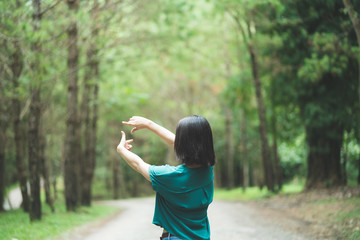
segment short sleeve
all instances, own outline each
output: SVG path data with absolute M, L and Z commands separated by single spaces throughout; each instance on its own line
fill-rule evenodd
M 149 167 L 149 173 L 153 189 L 157 192 L 163 195 L 164 195 L 168 192 L 171 191 L 170 187 L 174 178 L 174 176 L 173 176 L 176 171 L 174 167 L 167 165 L 157 166 L 153 165 Z

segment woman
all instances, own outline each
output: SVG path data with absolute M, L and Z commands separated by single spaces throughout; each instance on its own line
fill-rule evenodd
M 124 132 L 122 130 L 122 137 L 117 149 L 117 151 L 131 167 L 144 176 L 147 180 L 151 182 L 153 188 L 156 192 L 156 202 L 153 223 L 165 229 L 160 239 L 183 240 L 210 240 L 210 228 L 207 213 L 207 209 L 213 198 L 213 166 L 215 163 L 215 158 L 212 133 L 209 123 L 204 117 L 194 115 L 181 119 L 178 124 L 176 130 L 176 135 L 159 125 L 148 119 L 141 117 L 133 117 L 127 122 L 122 123 L 133 127 L 131 133 L 141 129 L 147 129 L 155 133 L 167 143 L 174 148 L 176 157 L 181 164 L 175 167 L 167 165 L 159 166 L 151 166 L 143 161 L 140 157 L 129 151 L 132 147 L 130 144 L 133 140 L 127 140 Z

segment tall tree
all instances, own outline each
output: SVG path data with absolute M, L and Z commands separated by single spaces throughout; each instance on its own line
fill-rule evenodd
M 32 64 L 33 76 L 34 76 L 30 85 L 30 91 L 31 97 L 29 117 L 29 133 L 28 142 L 30 179 L 30 188 L 31 192 L 30 197 L 30 209 L 29 213 L 31 221 L 40 220 L 42 215 L 41 210 L 40 187 L 40 166 L 41 162 L 40 157 L 40 146 L 39 142 L 40 136 L 39 131 L 41 111 L 40 104 L 40 88 L 41 84 L 42 72 L 40 69 L 40 56 L 41 50 L 40 45 L 38 40 L 33 39 L 32 47 L 32 51 L 35 56 Z M 40 0 L 33 0 L 33 7 L 34 11 L 33 18 L 33 28 L 35 34 L 40 30 L 41 18 L 41 4 Z
M 360 184 L 360 155 L 359 153 L 358 166 L 358 179 L 357 180 L 359 186 Z
M 351 1 L 352 0 L 343 0 L 344 6 L 345 6 L 350 18 L 356 34 L 357 42 L 359 49 L 360 47 L 360 24 L 359 11 L 356 11 Z M 359 53 L 357 57 L 358 63 L 358 99 L 360 104 L 360 55 Z M 360 186 L 360 154 L 359 152 L 358 167 L 358 183 Z M 360 136 L 357 137 L 360 138 Z
M 53 199 L 51 192 L 51 187 L 49 169 L 49 165 L 46 156 L 46 139 L 44 129 L 44 124 L 40 124 L 39 149 L 39 156 L 41 168 L 41 174 L 43 178 L 43 183 L 45 192 L 46 202 L 49 206 L 52 212 L 54 212 L 55 211 Z M 41 122 L 43 122 L 43 117 L 41 117 Z
M 259 69 L 259 64 L 258 55 L 255 47 L 255 43 L 253 37 L 252 28 L 256 27 L 253 21 L 247 16 L 248 19 L 244 19 L 245 26 L 244 26 L 239 12 L 235 11 L 232 15 L 242 36 L 244 42 L 246 46 L 250 56 L 252 73 L 255 90 L 258 109 L 258 114 L 260 122 L 259 130 L 261 139 L 261 151 L 264 170 L 265 179 L 265 183 L 267 187 L 270 191 L 274 191 L 274 179 L 273 166 L 272 166 L 270 149 L 268 141 L 264 102 L 262 94 L 262 90 Z
M 232 188 L 233 188 L 235 184 L 235 180 L 234 175 L 235 173 L 234 156 L 233 130 L 232 128 L 233 122 L 232 118 L 233 119 L 231 111 L 226 105 L 224 108 L 225 113 L 225 117 L 226 137 L 226 154 L 227 162 L 226 160 L 227 168 L 226 172 L 227 180 L 227 187 L 231 189 Z
M 4 126 L 6 122 L 4 122 L 1 118 L 0 121 L 0 141 L 2 146 L 0 146 L 0 212 L 4 211 L 3 204 L 4 206 L 5 190 L 5 154 L 6 134 L 6 130 L 5 126 Z M 0 114 L 1 112 L 3 117 L 4 115 L 3 110 L 2 112 L 0 109 Z
M 343 0 L 343 3 L 348 13 L 355 31 L 358 45 L 359 49 L 360 47 L 360 23 L 359 12 L 356 11 L 352 3 L 351 4 L 351 0 Z M 358 99 L 360 103 L 360 54 L 358 54 L 358 86 L 359 84 L 358 91 Z
M 5 182 L 5 161 L 6 139 L 6 133 L 9 123 L 10 117 L 9 110 L 7 106 L 9 105 L 9 100 L 5 95 L 5 74 L 5 69 L 4 64 L 1 64 L 0 67 L 0 212 L 4 211 L 3 204 L 4 206 Z
M 271 92 L 271 106 L 272 110 L 271 121 L 271 127 L 273 140 L 272 151 L 273 160 L 274 168 L 274 174 L 276 182 L 278 189 L 282 189 L 282 169 L 281 169 L 279 157 L 278 152 L 277 140 L 278 136 L 277 129 L 277 116 L 275 104 L 276 89 L 272 83 Z
M 244 109 L 242 109 L 241 114 L 241 140 L 242 158 L 243 178 L 243 186 L 244 190 L 245 188 L 249 187 L 249 164 L 247 150 L 247 143 L 246 124 L 246 113 Z
M 0 23 L 1 32 L 9 37 L 2 38 L 2 46 L 1 51 L 1 78 L 2 83 L 3 97 L 8 96 L 10 100 L 11 107 L 6 108 L 7 114 L 12 117 L 7 119 L 12 125 L 14 139 L 17 176 L 23 200 L 22 207 L 26 213 L 29 209 L 29 201 L 27 185 L 27 169 L 25 159 L 26 146 L 25 142 L 26 138 L 25 125 L 23 120 L 24 114 L 21 115 L 24 96 L 23 95 L 23 87 L 20 83 L 20 79 L 24 66 L 23 50 L 21 44 L 21 38 L 20 31 L 13 31 L 16 29 L 23 23 L 20 19 L 21 9 L 22 5 L 20 1 L 11 1 L 5 6 L 11 10 L 5 11 L 1 18 L 1 25 Z M 6 89 L 8 90 L 8 94 L 4 94 Z M 15 14 L 7 15 L 10 13 L 17 13 Z M 3 115 L 4 118 L 7 115 Z
M 18 179 L 23 200 L 22 205 L 24 211 L 28 213 L 30 206 L 30 201 L 28 193 L 27 180 L 27 173 L 25 159 L 25 148 L 26 150 L 25 142 L 26 138 L 24 122 L 22 120 L 23 117 L 21 113 L 21 102 L 19 94 L 19 87 L 20 89 L 19 79 L 24 65 L 23 58 L 20 47 L 20 43 L 16 41 L 13 46 L 14 46 L 14 51 L 11 55 L 11 59 L 10 63 L 12 84 L 15 91 L 12 98 L 12 113 L 14 137 L 16 165 L 18 174 Z
M 226 184 L 229 189 L 233 188 L 235 184 L 235 180 L 234 149 L 234 144 L 233 123 L 233 114 L 230 108 L 227 103 L 221 105 L 223 105 L 225 120 L 225 128 L 226 136 L 225 140 L 226 152 L 226 168 L 227 184 Z M 232 78 L 231 77 L 231 69 L 230 60 L 228 56 L 226 56 L 225 67 L 225 77 L 228 79 Z
M 79 51 L 77 43 L 78 39 L 78 32 L 77 23 L 75 15 L 77 13 L 79 6 L 79 0 L 67 0 L 67 4 L 69 9 L 70 21 L 67 31 L 67 41 L 68 53 L 67 62 L 68 72 L 67 77 L 68 82 L 67 103 L 67 109 L 66 132 L 65 142 L 64 165 L 65 163 L 64 171 L 65 193 L 66 207 L 68 211 L 75 211 L 75 210 L 79 203 L 80 191 L 79 180 L 79 159 L 80 155 L 79 153 L 81 145 L 80 142 L 80 134 L 78 114 L 78 71 Z
M 84 146 L 82 155 L 80 159 L 81 168 L 81 204 L 87 206 L 91 206 L 91 184 L 95 168 L 96 146 L 97 113 L 98 89 L 99 67 L 99 62 L 97 54 L 98 53 L 97 40 L 99 29 L 99 4 L 97 0 L 94 0 L 91 12 L 91 35 L 89 40 L 89 44 L 86 57 L 87 57 L 87 66 L 85 76 L 83 82 L 84 86 L 83 91 L 81 109 L 81 122 L 83 126 L 83 138 Z
M 343 181 L 341 172 L 340 155 L 345 129 L 353 128 L 356 121 L 356 109 L 358 105 L 357 96 L 358 83 L 355 76 L 357 67 L 354 60 L 354 56 L 351 49 L 357 41 L 347 29 L 350 23 L 346 16 L 339 9 L 343 8 L 341 1 L 335 0 L 323 0 L 314 2 L 310 0 L 297 0 L 293 1 L 283 1 L 285 11 L 276 13 L 272 16 L 279 16 L 273 30 L 282 38 L 282 45 L 275 51 L 285 69 L 277 76 L 278 86 L 287 86 L 288 91 L 281 96 L 292 98 L 300 110 L 300 116 L 305 126 L 307 144 L 309 148 L 307 162 L 308 170 L 306 188 L 342 185 Z

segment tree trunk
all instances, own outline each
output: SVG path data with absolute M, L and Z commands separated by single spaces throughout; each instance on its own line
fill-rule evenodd
M 253 78 L 254 85 L 255 89 L 258 108 L 258 112 L 260 123 L 260 128 L 259 128 L 261 140 L 261 150 L 264 169 L 265 181 L 266 186 L 270 191 L 274 191 L 273 169 L 270 157 L 270 150 L 268 142 L 267 133 L 266 121 L 265 116 L 265 110 L 261 90 L 261 84 L 259 74 L 259 70 L 257 56 L 256 52 L 251 43 L 249 43 L 248 48 L 251 58 L 251 62 Z
M 24 125 L 21 121 L 21 103 L 18 97 L 14 91 L 12 99 L 12 122 L 14 133 L 15 154 L 17 173 L 19 183 L 22 196 L 22 207 L 24 212 L 28 212 L 30 207 L 28 191 L 27 184 L 27 175 L 25 159 L 25 142 L 26 136 L 24 128 Z M 21 74 L 24 64 L 19 43 L 18 41 L 13 41 L 14 51 L 11 56 L 11 64 L 10 62 L 11 76 L 8 77 L 12 80 L 12 89 L 19 89 L 19 82 L 18 80 Z M 21 3 L 17 2 L 17 8 L 20 8 L 20 4 Z
M 342 165 L 341 168 L 342 166 L 341 170 L 342 168 L 342 183 L 345 185 L 347 185 L 347 173 L 346 169 L 347 161 L 347 155 L 348 154 L 344 153 Z
M 75 211 L 79 203 L 80 194 L 79 183 L 79 153 L 81 145 L 80 142 L 80 135 L 78 115 L 78 66 L 79 50 L 77 46 L 78 33 L 76 21 L 73 16 L 67 31 L 68 37 L 67 43 L 68 49 L 68 57 L 67 61 L 68 73 L 68 85 L 67 108 L 66 133 L 65 142 L 64 165 L 65 163 L 64 170 L 65 196 L 67 211 Z M 72 15 L 76 13 L 78 9 L 78 0 L 66 0 Z
M 226 175 L 226 187 L 230 189 L 234 188 L 235 182 L 235 172 L 236 170 L 234 162 L 234 150 L 233 131 L 232 127 L 233 121 L 233 115 L 231 110 L 228 106 L 228 103 L 224 103 L 223 105 L 222 103 L 222 109 L 224 109 L 225 121 L 225 129 L 226 137 L 225 139 L 226 157 L 225 165 L 226 169 L 225 171 Z M 225 75 L 226 79 L 230 79 L 232 75 L 231 72 L 231 60 L 227 54 L 226 53 L 225 64 Z
M 9 120 L 8 117 L 9 110 L 7 106 L 9 105 L 8 103 L 8 99 L 5 95 L 5 85 L 7 85 L 7 83 L 5 75 L 5 68 L 4 64 L 1 64 L 0 67 L 0 212 L 4 211 L 3 204 L 4 206 L 5 184 L 5 159 L 6 137 L 6 128 L 7 130 Z M 1 44 L 5 45 L 6 41 L 7 40 L 2 40 Z
M 32 65 L 35 75 L 31 84 L 30 88 L 31 98 L 29 118 L 29 130 L 28 145 L 29 159 L 30 187 L 30 220 L 32 221 L 41 219 L 41 210 L 40 187 L 40 162 L 41 164 L 40 156 L 39 131 L 41 111 L 40 104 L 40 83 L 42 75 L 40 69 L 39 56 L 40 48 L 39 43 L 36 42 L 32 44 L 32 50 L 35 55 L 35 59 Z M 41 9 L 40 0 L 33 0 L 33 5 L 34 11 L 33 18 L 34 32 L 38 32 L 41 19 Z
M 355 10 L 351 2 L 351 0 L 343 0 L 344 5 L 347 10 L 348 13 L 354 28 L 356 35 L 359 48 L 360 46 L 360 24 L 359 13 L 355 11 Z M 358 90 L 359 104 L 360 102 L 360 57 L 358 54 Z M 359 166 L 358 183 L 360 186 L 360 155 L 359 158 Z
M 30 220 L 32 221 L 41 219 L 41 211 L 40 188 L 40 156 L 39 133 L 40 109 L 40 93 L 38 87 L 32 87 L 31 92 L 32 97 L 31 98 L 30 110 L 29 119 L 29 135 L 28 139 L 29 147 L 29 162 L 30 184 L 30 188 L 31 192 L 30 197 Z
M 27 175 L 25 159 L 25 150 L 24 127 L 20 119 L 20 102 L 18 98 L 14 98 L 12 102 L 13 109 L 14 113 L 14 121 L 13 119 L 14 132 L 15 152 L 16 164 L 18 175 L 18 179 L 22 196 L 23 201 L 22 203 L 22 207 L 25 212 L 28 212 L 30 207 L 30 201 L 28 193 L 27 182 Z
M 341 148 L 343 140 L 342 137 L 343 129 L 336 129 L 334 125 L 334 127 L 330 128 L 334 131 L 335 128 L 337 133 L 337 137 L 333 136 L 332 138 L 323 133 L 328 131 L 325 129 L 312 129 L 306 128 L 306 134 L 307 142 L 309 146 L 309 153 L 307 162 L 308 164 L 308 173 L 306 186 L 309 190 L 311 188 L 337 186 L 343 185 L 343 182 L 341 174 L 341 169 L 340 158 Z
M 359 186 L 360 184 L 360 155 L 359 153 L 358 166 L 358 179 L 357 180 Z
M 119 160 L 120 159 L 115 156 L 111 159 L 113 159 L 112 164 L 112 168 L 113 186 L 113 199 L 119 199 L 120 195 L 120 176 L 120 168 L 121 168 Z
M 234 177 L 235 168 L 234 164 L 233 147 L 232 120 L 231 112 L 226 106 L 225 109 L 225 113 L 226 133 L 226 151 L 227 161 L 226 159 L 227 167 L 227 171 L 226 169 L 227 175 L 227 187 L 230 189 L 234 187 L 235 180 Z
M 97 101 L 98 87 L 96 80 L 99 76 L 99 63 L 97 57 L 97 51 L 96 39 L 98 35 L 98 26 L 96 25 L 98 21 L 98 1 L 95 0 L 91 13 L 91 17 L 93 23 L 91 31 L 91 40 L 89 48 L 87 52 L 87 68 L 84 80 L 84 88 L 82 100 L 81 115 L 81 119 L 84 126 L 84 149 L 81 159 L 81 202 L 83 206 L 91 206 L 91 188 L 94 170 L 95 169 L 96 147 L 97 112 Z
M 27 185 L 27 175 L 25 159 L 25 140 L 24 136 L 26 136 L 23 124 L 20 119 L 21 109 L 21 102 L 16 94 L 12 99 L 13 121 L 14 136 L 15 152 L 16 165 L 19 183 L 23 201 L 22 203 L 22 207 L 25 212 L 28 212 L 30 207 L 29 200 L 28 190 Z M 13 89 L 19 89 L 19 84 L 18 79 L 20 76 L 23 66 L 23 61 L 19 44 L 18 42 L 14 42 L 14 52 L 12 55 L 12 61 L 11 65 Z
M 276 132 L 274 132 L 273 139 L 273 144 L 272 149 L 274 161 L 274 171 L 276 182 L 278 186 L 278 190 L 280 190 L 282 187 L 282 171 L 278 154 L 277 145 L 277 136 Z
M 50 186 L 51 186 L 50 182 L 49 171 L 49 167 L 47 163 L 48 163 L 45 155 L 46 143 L 45 135 L 44 130 L 41 130 L 40 132 L 40 136 L 39 140 L 40 144 L 40 158 L 42 169 L 42 174 L 44 182 L 44 186 L 46 199 L 46 202 L 49 206 L 52 212 L 54 212 L 55 211 L 53 201 L 53 199 L 51 195 L 51 190 Z
M 91 206 L 91 180 L 89 178 L 89 168 L 91 168 L 89 156 L 90 154 L 90 130 L 91 132 L 90 125 L 90 110 L 91 92 L 90 94 L 91 87 L 90 83 L 92 74 L 91 63 L 92 54 L 92 50 L 90 48 L 87 53 L 87 67 L 84 80 L 83 79 L 84 85 L 82 99 L 81 110 L 80 117 L 81 121 L 80 125 L 84 126 L 83 127 L 83 142 L 84 144 L 82 153 L 80 159 L 81 186 L 81 204 L 87 206 Z
M 272 89 L 271 93 L 272 103 L 272 115 L 271 119 L 273 142 L 272 150 L 274 162 L 274 171 L 276 182 L 278 186 L 278 190 L 280 190 L 282 187 L 282 171 L 278 154 L 277 139 L 277 128 L 276 123 L 277 121 L 276 116 L 277 116 L 274 104 L 274 99 L 276 95 L 276 90 L 273 86 Z
M 241 129 L 241 142 L 242 156 L 243 174 L 243 187 L 245 190 L 248 186 L 249 188 L 249 166 L 247 154 L 247 145 L 246 126 L 246 118 L 245 111 L 243 108 L 242 112 Z
M 98 85 L 96 82 L 93 87 L 93 94 L 92 117 L 90 120 L 90 140 L 89 145 L 90 143 L 89 152 L 90 152 L 89 157 L 89 164 L 87 173 L 88 179 L 88 201 L 90 206 L 91 196 L 91 191 L 92 181 L 95 169 L 96 163 L 96 152 L 97 134 L 98 102 Z M 95 78 L 99 77 L 99 73 L 98 67 L 99 69 L 99 64 L 97 61 L 95 69 Z
M 359 13 L 356 12 L 351 2 L 351 0 L 343 0 L 344 5 L 349 15 L 355 31 L 357 39 L 358 45 L 360 48 L 360 20 L 358 16 Z M 360 102 L 360 56 L 358 56 L 358 72 L 359 70 L 358 77 L 358 90 L 359 104 Z
M 341 169 L 342 183 L 345 185 L 347 185 L 347 172 L 346 167 L 347 163 L 348 151 L 347 145 L 348 147 L 348 137 L 346 137 L 342 145 L 343 145 L 341 151 L 342 158 L 341 165 Z
M 6 121 L 7 123 L 5 116 L 4 118 L 5 113 L 2 108 L 4 106 L 0 106 L 0 155 L 0 212 L 4 211 L 3 204 L 4 206 L 4 201 L 5 195 L 4 197 L 5 189 L 5 155 L 6 137 L 6 130 L 7 126 Z M 1 105 L 5 102 L 1 101 Z
M 261 139 L 261 149 L 265 180 L 265 184 L 270 191 L 274 191 L 274 177 L 272 164 L 270 156 L 270 150 L 267 135 L 267 131 L 265 113 L 265 109 L 262 96 L 261 89 L 261 84 L 259 72 L 259 67 L 256 50 L 254 49 L 252 41 L 252 33 L 249 19 L 246 21 L 247 27 L 247 35 L 241 23 L 238 15 L 234 15 L 234 20 L 235 20 L 242 35 L 245 43 L 249 52 L 251 59 L 251 64 L 253 79 L 254 87 L 255 87 L 257 103 L 258 107 L 258 113 L 260 122 L 260 126 L 259 130 Z

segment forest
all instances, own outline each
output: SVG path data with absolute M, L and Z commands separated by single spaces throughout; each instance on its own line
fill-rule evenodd
M 115 151 L 123 130 L 130 136 L 131 128 L 121 124 L 133 116 L 145 116 L 174 132 L 179 119 L 191 115 L 201 115 L 207 118 L 212 127 L 216 157 L 215 174 L 215 188 L 246 188 L 256 186 L 277 193 L 286 182 L 302 182 L 307 190 L 346 186 L 358 186 L 360 182 L 360 0 L 195 0 L 0 0 L 0 211 L 6 211 L 3 207 L 8 189 L 19 185 L 22 195 L 22 209 L 29 213 L 31 220 L 42 219 L 41 191 L 45 193 L 45 202 L 54 210 L 54 200 L 63 194 L 67 211 L 75 211 L 80 206 L 90 206 L 94 200 L 127 198 L 151 195 L 153 191 L 150 184 L 128 166 Z M 151 165 L 178 164 L 172 150 L 151 132 L 133 133 L 133 151 Z

